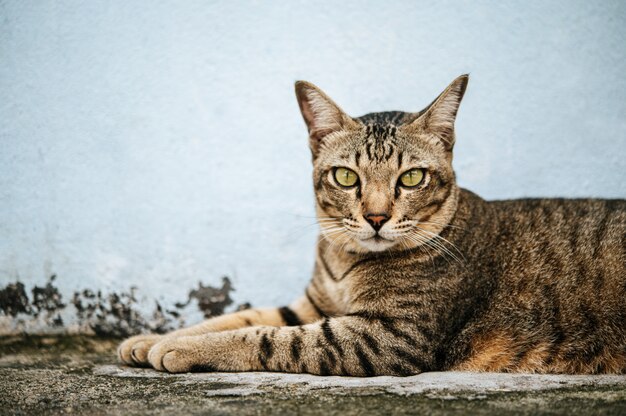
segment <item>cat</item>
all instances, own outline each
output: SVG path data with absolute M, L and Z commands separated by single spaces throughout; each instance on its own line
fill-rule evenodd
M 198 325 L 163 335 L 138 335 L 123 342 L 117 352 L 122 363 L 171 372 L 206 371 L 269 371 L 353 376 L 412 375 L 427 371 L 456 370 L 543 373 L 626 373 L 626 200 L 585 199 L 527 199 L 489 202 L 457 186 L 452 165 L 456 114 L 470 78 L 464 74 L 453 81 L 428 107 L 418 113 L 396 112 L 372 113 L 353 119 L 316 86 L 303 80 L 296 83 L 296 95 L 308 131 L 313 163 L 313 179 L 320 232 L 313 276 L 302 297 L 282 308 L 250 309 L 210 319 Z

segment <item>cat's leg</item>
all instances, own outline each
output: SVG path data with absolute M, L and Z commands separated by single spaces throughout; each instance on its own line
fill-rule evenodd
M 202 371 L 273 371 L 327 375 L 371 376 L 378 375 L 406 375 L 417 374 L 434 366 L 434 357 L 427 338 L 413 321 L 402 318 L 345 316 L 336 318 L 327 318 L 312 324 L 293 327 L 255 327 L 166 340 L 158 343 L 149 352 L 148 361 L 157 370 L 173 372 Z
M 302 297 L 286 307 L 276 308 L 254 308 L 224 315 L 209 319 L 199 324 L 162 335 L 150 334 L 139 335 L 129 338 L 120 344 L 118 348 L 118 357 L 124 364 L 143 366 L 148 365 L 147 355 L 151 347 L 160 341 L 185 336 L 194 336 L 212 332 L 216 332 L 254 326 L 292 326 L 310 323 L 322 318 L 316 307 L 306 297 Z

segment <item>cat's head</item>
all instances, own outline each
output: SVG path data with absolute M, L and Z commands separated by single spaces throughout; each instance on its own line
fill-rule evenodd
M 350 117 L 323 92 L 311 83 L 300 81 L 296 83 L 296 95 L 309 132 L 314 170 L 313 174 L 318 217 L 324 237 L 334 245 L 350 251 L 361 252 L 407 249 L 428 244 L 447 226 L 457 206 L 458 190 L 452 165 L 452 152 L 455 139 L 454 124 L 457 112 L 468 82 L 468 75 L 463 75 L 454 80 L 428 107 L 417 113 L 395 112 L 372 113 L 356 118 Z

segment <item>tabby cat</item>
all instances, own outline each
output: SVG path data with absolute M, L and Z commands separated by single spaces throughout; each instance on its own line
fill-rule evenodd
M 296 82 L 296 95 L 310 135 L 317 214 L 321 230 L 312 280 L 301 298 L 286 307 L 246 310 L 211 319 L 195 326 L 163 335 L 142 335 L 130 338 L 119 346 L 119 357 L 123 363 L 172 372 L 203 371 L 265 371 L 360 376 L 392 375 L 403 376 L 434 370 L 457 370 L 556 373 L 626 373 L 626 200 L 529 199 L 488 202 L 456 185 L 452 162 L 455 117 L 469 79 L 466 74 L 455 79 L 428 107 L 419 113 L 383 112 L 353 118 L 344 113 L 324 92 L 308 82 Z

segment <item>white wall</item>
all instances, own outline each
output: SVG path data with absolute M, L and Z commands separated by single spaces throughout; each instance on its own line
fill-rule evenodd
M 0 286 L 19 280 L 28 286 L 43 284 L 52 273 L 65 299 L 78 289 L 125 290 L 134 284 L 146 305 L 159 298 L 165 305 L 184 299 L 198 281 L 217 286 L 223 274 L 232 277 L 237 303 L 249 301 L 255 305 L 286 303 L 301 292 L 312 269 L 315 229 L 309 155 L 305 130 L 293 94 L 293 81 L 302 78 L 316 83 L 352 115 L 381 110 L 418 110 L 430 102 L 457 74 L 471 73 L 470 85 L 457 122 L 458 134 L 455 163 L 460 183 L 489 199 L 529 196 L 622 197 L 626 196 L 626 3 L 622 1 L 427 2 L 307 1 L 149 1 L 29 2 L 16 0 L 0 3 Z

